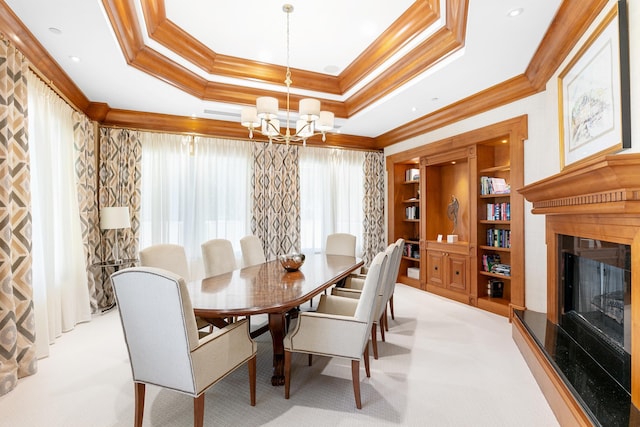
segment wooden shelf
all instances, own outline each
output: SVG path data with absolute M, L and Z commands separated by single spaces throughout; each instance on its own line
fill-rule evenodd
M 481 249 L 494 251 L 505 252 L 510 252 L 511 250 L 511 248 L 503 247 L 499 247 L 483 245 L 480 245 L 479 248 Z
M 481 270 L 480 272 L 479 270 L 479 274 L 490 277 L 503 279 L 507 280 L 511 280 L 511 276 L 508 276 L 500 274 L 493 273 Z
M 402 258 L 407 260 L 419 262 L 420 260 L 419 258 L 415 258 L 406 256 L 402 256 Z
M 403 184 L 419 184 L 419 180 L 415 180 L 411 181 L 405 181 L 401 183 Z
M 419 203 L 419 199 L 413 198 L 415 199 L 410 199 L 402 200 L 401 203 Z
M 502 225 L 510 225 L 511 221 L 501 220 L 479 220 L 479 223 L 483 224 Z
M 511 193 L 493 193 L 489 194 L 483 194 L 479 195 L 479 198 L 482 199 L 503 198 L 510 198 Z
M 420 223 L 419 222 L 420 220 L 418 219 L 403 219 L 403 221 L 408 222 Z

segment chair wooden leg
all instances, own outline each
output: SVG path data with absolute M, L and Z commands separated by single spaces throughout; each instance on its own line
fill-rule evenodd
M 203 427 L 204 412 L 205 400 L 205 393 L 203 393 L 199 396 L 194 398 L 194 427 Z
M 145 390 L 145 384 L 136 382 L 134 384 L 135 390 L 134 388 L 135 394 L 135 412 L 134 427 L 142 427 L 143 414 L 144 410 Z
M 284 361 L 285 393 L 285 399 L 289 399 L 290 384 L 291 364 L 291 352 L 286 350 L 284 352 Z
M 392 294 L 389 301 L 389 306 L 391 314 L 391 317 L 394 321 L 395 319 L 394 312 L 393 295 L 394 294 Z
M 364 361 L 365 367 L 366 376 L 369 378 L 370 376 L 370 366 L 369 353 L 368 342 L 367 345 L 363 354 Z
M 385 306 L 385 310 L 383 316 L 384 329 L 387 331 L 389 331 L 388 320 L 388 308 L 389 307 Z
M 384 343 L 385 341 L 385 336 L 384 317 L 384 313 L 379 320 L 381 336 L 381 339 Z
M 256 355 L 254 355 L 248 362 L 249 379 L 250 385 L 250 402 L 251 406 L 256 406 Z
M 373 322 L 371 333 L 372 346 L 373 348 L 374 359 L 378 359 L 377 338 L 377 324 Z
M 360 365 L 358 360 L 351 360 L 352 368 L 352 377 L 354 394 L 357 408 L 361 409 L 362 405 L 361 404 L 360 390 L 359 371 L 359 365 Z

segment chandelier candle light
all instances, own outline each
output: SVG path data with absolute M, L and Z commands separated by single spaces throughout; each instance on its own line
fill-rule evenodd
M 294 6 L 285 3 L 282 8 L 287 15 L 287 60 L 286 77 L 284 81 L 287 90 L 286 95 L 286 129 L 283 135 L 280 130 L 280 122 L 278 118 L 278 99 L 273 97 L 260 97 L 256 99 L 256 106 L 243 107 L 241 114 L 241 125 L 249 128 L 249 138 L 253 139 L 253 132 L 256 131 L 268 137 L 270 144 L 272 141 L 289 143 L 302 141 L 305 145 L 307 139 L 315 135 L 322 134 L 322 141 L 326 142 L 326 133 L 334 128 L 334 113 L 327 111 L 320 111 L 321 105 L 320 101 L 312 98 L 301 99 L 299 103 L 299 117 L 296 123 L 296 132 L 292 135 L 289 127 L 290 121 L 290 87 L 292 82 L 289 61 L 290 41 L 289 18 Z

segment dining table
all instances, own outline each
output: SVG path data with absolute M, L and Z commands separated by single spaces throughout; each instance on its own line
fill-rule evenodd
M 290 318 L 295 317 L 299 307 L 343 279 L 363 265 L 363 260 L 357 257 L 317 253 L 305 254 L 305 262 L 295 271 L 287 271 L 278 260 L 271 260 L 264 263 L 235 270 L 231 272 L 190 282 L 187 285 L 195 315 L 219 327 L 225 326 L 229 320 L 238 317 L 268 314 L 268 327 L 271 337 L 273 349 L 273 372 L 271 383 L 275 386 L 284 384 L 284 350 L 283 339 L 286 334 Z

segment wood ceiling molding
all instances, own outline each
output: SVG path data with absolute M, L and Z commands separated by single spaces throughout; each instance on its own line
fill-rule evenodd
M 607 3 L 607 0 L 564 0 L 561 5 L 525 73 L 508 80 L 413 121 L 376 137 L 376 147 L 382 148 L 437 129 L 442 127 L 524 98 L 546 89 L 547 83 L 578 41 Z
M 181 116 L 116 109 L 109 109 L 101 123 L 104 126 L 128 128 L 157 132 L 182 133 L 191 133 L 201 135 L 237 139 L 248 140 L 248 132 L 246 128 L 240 126 L 235 122 L 206 119 L 197 119 Z M 307 145 L 328 147 L 333 146 L 346 148 L 371 150 L 374 145 L 373 138 L 336 134 L 331 134 L 328 142 L 322 142 L 320 135 L 307 139 Z M 263 135 L 255 134 L 253 140 L 262 141 L 268 141 Z
M 374 138 L 358 137 L 331 133 L 331 143 L 356 148 L 380 149 L 455 122 L 523 98 L 545 89 L 547 83 L 575 45 L 607 3 L 607 0 L 564 0 L 525 73 L 428 115 Z M 198 132 L 206 135 L 246 139 L 246 131 L 235 122 L 201 119 L 110 109 L 107 104 L 89 101 L 81 91 L 11 10 L 4 0 L 0 0 L 0 30 L 28 59 L 40 76 L 74 106 L 84 112 L 91 119 L 107 125 L 176 132 Z M 242 104 L 252 104 L 259 91 L 208 82 L 179 67 L 166 67 L 166 58 L 144 46 L 139 24 L 135 16 L 132 0 L 102 0 L 127 61 L 138 61 L 153 71 L 153 75 L 203 99 L 216 98 Z M 388 78 L 376 89 L 386 91 L 390 86 L 399 85 L 400 77 L 411 78 L 411 66 L 430 66 L 430 61 L 437 60 L 430 50 L 420 51 L 416 49 L 411 55 L 418 58 L 406 58 L 384 76 Z M 450 35 L 457 34 L 463 38 L 457 42 L 463 43 L 467 0 L 447 0 L 448 20 L 447 24 Z M 364 93 L 360 93 L 346 103 L 323 100 L 338 117 L 347 117 L 377 94 L 368 86 Z M 421 0 L 411 7 L 424 8 L 427 4 L 435 14 L 438 0 Z M 429 47 L 432 48 L 457 44 L 441 34 L 446 41 Z M 148 6 L 164 5 L 161 0 L 142 0 Z M 283 100 L 284 94 L 264 92 Z M 352 79 L 357 80 L 356 74 L 362 72 L 354 69 Z M 222 67 L 234 68 L 238 64 L 230 63 Z M 425 70 L 414 70 L 414 76 Z M 387 48 L 381 44 L 378 48 L 383 51 Z M 429 58 L 421 64 L 422 56 Z M 292 102 L 297 103 L 298 98 L 292 97 Z M 159 128 L 153 129 L 151 124 L 157 124 Z M 430 46 L 426 41 L 421 47 Z
M 420 33 L 433 24 L 440 18 L 440 0 L 421 0 L 416 2 L 406 11 L 346 68 L 339 76 L 340 86 L 344 94 L 370 73 L 396 54 Z
M 536 89 L 544 88 L 549 80 L 588 28 L 607 4 L 608 0 L 590 0 L 572 1 L 564 0 L 561 5 L 530 63 L 524 73 Z
M 0 32 L 27 58 L 35 72 L 49 85 L 56 89 L 67 101 L 77 108 L 83 111 L 89 106 L 90 101 L 75 84 L 59 65 L 49 54 L 39 41 L 35 37 L 24 25 L 7 4 L 4 0 L 0 0 Z

